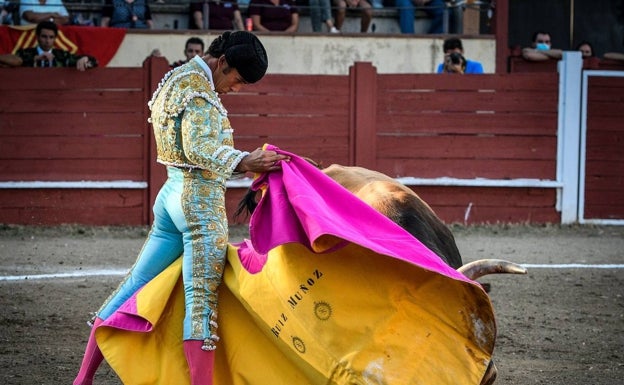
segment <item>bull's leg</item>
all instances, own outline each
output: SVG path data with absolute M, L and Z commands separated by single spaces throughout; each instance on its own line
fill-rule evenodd
M 485 374 L 482 380 L 480 385 L 491 385 L 494 383 L 497 376 L 497 369 L 493 361 L 491 360 L 489 364 Z

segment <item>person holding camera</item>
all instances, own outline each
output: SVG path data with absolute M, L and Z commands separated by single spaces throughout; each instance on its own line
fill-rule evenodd
M 462 41 L 458 38 L 453 37 L 445 40 L 443 46 L 443 50 L 445 55 L 444 62 L 439 64 L 437 69 L 437 73 L 451 73 L 474 74 L 483 74 L 484 72 L 482 64 L 476 61 L 466 59 L 464 56 L 464 51 Z
M 445 59 L 444 64 L 443 73 L 453 73 L 464 74 L 466 70 L 466 65 L 467 61 L 462 54 L 455 52 L 453 52 L 448 55 L 445 55 Z

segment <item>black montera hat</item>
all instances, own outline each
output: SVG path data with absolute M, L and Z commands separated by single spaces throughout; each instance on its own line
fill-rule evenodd
M 209 53 L 214 56 L 213 53 L 219 55 L 224 53 L 228 65 L 238 70 L 238 72 L 247 83 L 254 83 L 258 81 L 265 75 L 268 65 L 268 59 L 266 51 L 264 47 L 256 35 L 250 32 L 244 31 L 237 31 L 233 32 L 225 32 L 218 38 L 213 43 L 209 49 Z M 212 47 L 220 52 L 211 52 Z M 216 43 L 217 47 L 212 46 Z

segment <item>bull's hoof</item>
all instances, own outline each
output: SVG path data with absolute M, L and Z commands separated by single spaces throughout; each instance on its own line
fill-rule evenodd
M 484 376 L 481 381 L 480 385 L 491 385 L 494 383 L 497 376 L 497 369 L 493 361 L 491 360 Z

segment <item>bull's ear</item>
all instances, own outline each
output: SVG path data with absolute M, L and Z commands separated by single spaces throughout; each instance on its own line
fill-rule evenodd
M 321 163 L 317 162 L 310 158 L 305 156 L 301 158 L 303 159 L 314 166 L 318 169 L 322 169 L 323 167 Z

